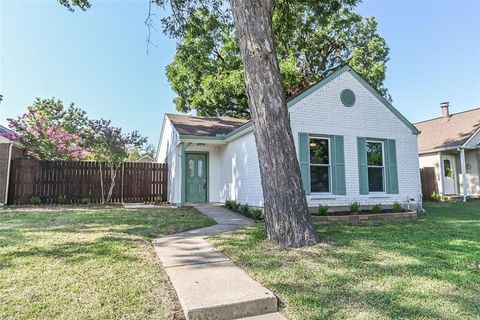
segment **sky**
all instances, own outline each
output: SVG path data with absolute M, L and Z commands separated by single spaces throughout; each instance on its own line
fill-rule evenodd
M 0 93 L 4 96 L 0 106 L 0 124 L 6 125 L 6 119 L 23 114 L 36 97 L 61 99 L 66 105 L 73 103 L 86 111 L 90 117 L 110 119 L 115 126 L 120 126 L 127 131 L 138 130 L 156 145 L 159 136 L 164 112 L 176 112 L 172 101 L 175 96 L 165 76 L 165 67 L 172 61 L 177 43 L 161 33 L 160 18 L 166 14 L 161 8 L 153 8 L 159 32 L 152 35 L 153 46 L 146 50 L 147 29 L 144 23 L 148 10 L 148 0 L 113 1 L 92 0 L 92 8 L 87 11 L 69 12 L 55 0 L 0 0 Z M 354 10 L 364 16 L 377 17 L 379 33 L 385 38 L 390 48 L 390 60 L 387 65 L 386 85 L 393 99 L 393 105 L 412 122 L 440 116 L 440 102 L 449 100 L 452 113 L 480 107 L 480 0 L 464 1 L 415 1 L 366 0 Z

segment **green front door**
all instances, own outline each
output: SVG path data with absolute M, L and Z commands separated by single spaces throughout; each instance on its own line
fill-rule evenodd
M 186 202 L 192 203 L 207 202 L 207 190 L 208 186 L 207 173 L 207 154 L 186 153 L 186 166 L 185 170 L 186 176 L 185 183 L 186 181 L 186 191 L 185 196 Z

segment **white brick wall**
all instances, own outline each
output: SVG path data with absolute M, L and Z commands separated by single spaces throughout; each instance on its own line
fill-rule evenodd
M 178 155 L 177 146 L 179 142 L 179 137 L 178 133 L 172 125 L 169 119 L 165 117 L 162 129 L 160 144 L 159 145 L 156 158 L 159 163 L 168 163 L 168 175 L 167 200 L 172 203 L 177 203 L 181 202 L 181 178 L 181 160 Z
M 243 203 L 247 203 L 253 206 L 263 206 L 263 193 L 261 185 L 259 165 L 254 136 L 252 132 L 230 142 L 222 151 L 222 157 L 223 169 L 221 181 L 220 200 L 224 201 L 228 199 L 234 199 L 239 202 Z
M 298 132 L 305 132 L 315 134 L 338 135 L 344 136 L 346 179 L 347 195 L 343 196 L 336 195 L 314 194 L 306 196 L 310 206 L 316 206 L 320 203 L 325 203 L 331 206 L 347 205 L 356 200 L 365 205 L 379 203 L 390 204 L 396 201 L 404 203 L 410 198 L 419 199 L 421 192 L 419 170 L 417 142 L 417 136 L 347 71 L 290 108 L 291 122 L 295 143 L 298 147 Z M 359 195 L 357 147 L 357 140 L 358 136 L 396 140 L 399 187 L 400 194 L 382 194 Z M 252 205 L 262 205 L 263 201 L 258 163 L 254 141 L 253 132 L 231 142 L 226 148 L 224 165 L 232 163 L 223 174 L 222 193 L 221 200 L 231 198 L 243 203 L 248 203 Z M 345 87 L 353 90 L 356 96 L 356 104 L 350 108 L 344 106 L 339 99 L 340 93 Z
M 403 203 L 412 198 L 419 200 L 421 191 L 417 142 L 417 136 L 360 83 L 348 72 L 344 72 L 320 89 L 305 98 L 290 108 L 291 122 L 295 144 L 298 145 L 298 132 L 304 132 L 314 134 L 340 135 L 344 137 L 347 196 L 315 194 L 306 196 L 310 206 L 317 206 L 320 202 L 333 206 L 342 206 L 358 200 L 364 206 L 378 203 L 391 204 L 395 201 Z M 232 199 L 255 206 L 263 206 L 263 196 L 257 155 L 253 133 L 249 132 L 223 146 L 201 148 L 210 152 L 210 201 L 223 201 Z M 379 194 L 359 195 L 357 147 L 357 137 L 366 137 L 396 140 L 399 187 L 399 194 Z M 346 88 L 352 89 L 356 96 L 356 103 L 352 108 L 345 107 L 340 100 L 340 92 Z M 179 170 L 175 169 L 172 184 L 178 185 Z M 172 188 L 179 194 L 171 198 L 179 202 L 180 186 Z

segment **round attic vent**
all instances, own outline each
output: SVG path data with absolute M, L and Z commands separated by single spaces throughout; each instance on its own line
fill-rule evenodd
M 355 103 L 356 99 L 355 95 L 353 91 L 349 89 L 345 89 L 341 91 L 340 97 L 341 101 L 344 105 L 348 107 L 352 107 Z

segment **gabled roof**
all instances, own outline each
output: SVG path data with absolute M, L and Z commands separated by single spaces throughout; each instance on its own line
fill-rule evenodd
M 411 130 L 413 134 L 419 134 L 419 130 L 411 123 L 388 101 L 371 85 L 356 72 L 353 68 L 346 64 L 345 65 L 333 73 L 318 82 L 307 88 L 298 94 L 288 99 L 287 104 L 289 108 L 301 100 L 308 96 L 322 87 L 343 73 L 348 72 L 368 90 L 372 94 L 388 109 L 402 122 Z
M 167 117 L 180 135 L 199 136 L 208 136 L 213 137 L 227 134 L 237 129 L 246 123 L 248 120 L 232 118 L 233 117 L 222 117 L 218 118 L 212 117 L 201 117 L 166 113 Z
M 211 117 L 198 117 L 186 115 L 172 114 L 167 113 L 166 115 L 172 123 L 181 136 L 188 136 L 192 138 L 201 137 L 215 137 L 218 139 L 227 139 L 251 127 L 252 122 L 248 120 L 237 119 L 230 117 L 215 118 Z M 305 98 L 345 72 L 349 72 L 357 80 L 403 123 L 411 130 L 413 134 L 419 134 L 417 128 L 412 124 L 396 109 L 372 86 L 359 75 L 354 69 L 347 65 L 345 65 L 339 69 L 318 82 L 305 89 L 296 95 L 287 100 L 287 104 L 288 108 L 292 107 L 299 101 Z
M 474 135 L 480 127 L 480 108 L 470 110 L 450 115 L 449 117 L 440 117 L 416 123 L 415 126 L 421 131 L 418 142 L 419 144 L 419 153 L 431 152 L 436 150 L 449 149 L 453 149 L 464 145 L 470 137 Z

